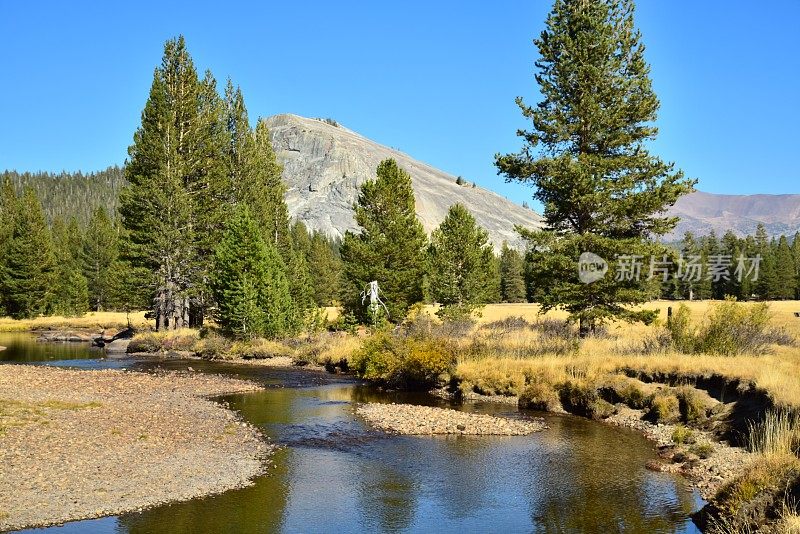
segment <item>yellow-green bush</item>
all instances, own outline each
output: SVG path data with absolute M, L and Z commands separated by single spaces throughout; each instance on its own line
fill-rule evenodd
M 208 334 L 201 338 L 194 346 L 194 350 L 199 357 L 207 359 L 221 359 L 230 358 L 231 341 L 221 336 L 214 334 Z
M 535 381 L 530 384 L 520 393 L 518 403 L 521 408 L 525 408 L 542 411 L 555 412 L 563 410 L 558 393 L 551 384 L 540 381 Z
M 688 424 L 699 424 L 707 418 L 705 398 L 694 388 L 689 386 L 683 386 L 676 389 L 676 393 L 679 403 L 679 409 L 682 421 Z
M 291 348 L 284 344 L 279 342 L 260 338 L 249 340 L 240 340 L 233 343 L 229 350 L 229 354 L 233 357 L 248 359 L 262 359 L 283 356 L 291 356 L 293 352 Z
M 694 434 L 692 430 L 680 424 L 675 426 L 671 437 L 673 442 L 677 444 L 687 444 L 694 443 L 695 439 Z
M 674 394 L 667 392 L 660 392 L 652 397 L 650 404 L 650 409 L 648 413 L 649 418 L 655 422 L 664 423 L 669 423 L 678 421 L 680 417 L 679 400 Z
M 385 383 L 395 387 L 410 388 L 424 388 L 433 386 L 438 382 L 441 376 L 451 371 L 455 363 L 455 353 L 450 345 L 441 339 L 420 339 L 395 335 L 388 332 L 379 332 L 364 341 L 363 345 L 353 354 L 352 368 L 360 377 Z
M 740 304 L 733 297 L 712 306 L 706 322 L 698 327 L 691 323 L 689 307 L 682 303 L 667 325 L 668 337 L 658 338 L 660 344 L 669 344 L 671 348 L 686 353 L 704 353 L 731 356 L 739 354 L 760 354 L 768 351 L 770 344 L 794 345 L 795 340 L 784 331 L 769 326 L 771 316 L 768 304 L 764 302 L 747 305 Z
M 193 351 L 199 337 L 198 332 L 194 330 L 182 329 L 183 330 L 155 332 L 142 332 L 134 336 L 129 345 L 128 352 L 141 352 L 152 353 L 170 351 Z

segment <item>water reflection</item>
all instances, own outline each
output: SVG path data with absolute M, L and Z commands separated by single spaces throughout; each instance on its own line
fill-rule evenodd
M 680 478 L 644 470 L 644 463 L 655 456 L 650 444 L 638 434 L 573 417 L 546 416 L 550 429 L 528 437 L 426 436 L 392 436 L 370 429 L 354 413 L 354 403 L 371 401 L 447 404 L 431 396 L 380 392 L 345 378 L 274 369 L 175 361 L 136 363 L 135 368 L 167 367 L 229 373 L 261 381 L 269 388 L 257 393 L 227 396 L 223 400 L 282 447 L 273 456 L 274 466 L 251 487 L 118 517 L 69 524 L 63 532 L 177 533 L 322 532 L 469 532 L 473 531 L 540 532 L 698 532 L 686 518 L 696 506 L 695 498 Z M 468 404 L 461 409 L 521 416 L 513 406 Z
M 90 347 L 89 343 L 43 343 L 37 342 L 35 337 L 29 333 L 0 333 L 0 346 L 5 346 L 6 350 L 0 351 L 0 362 L 19 363 L 51 362 L 61 360 L 71 360 L 99 358 L 105 354 L 102 349 Z

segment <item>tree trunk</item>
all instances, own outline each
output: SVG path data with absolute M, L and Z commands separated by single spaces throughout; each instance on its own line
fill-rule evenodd
M 579 338 L 585 338 L 596 333 L 597 329 L 597 323 L 595 318 L 580 317 L 579 324 Z

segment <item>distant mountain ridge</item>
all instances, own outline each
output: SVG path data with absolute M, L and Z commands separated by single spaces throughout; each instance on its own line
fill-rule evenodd
M 303 221 L 310 229 L 321 231 L 332 237 L 342 237 L 347 230 L 357 230 L 352 208 L 357 198 L 360 187 L 366 180 L 373 179 L 379 162 L 387 158 L 394 158 L 403 169 L 410 173 L 415 194 L 417 214 L 426 231 L 430 232 L 440 224 L 452 204 L 461 203 L 474 215 L 479 225 L 486 229 L 493 244 L 498 250 L 504 240 L 515 246 L 521 245 L 521 240 L 515 229 L 516 225 L 533 229 L 541 227 L 542 216 L 487 189 L 467 183 L 460 185 L 456 183 L 457 177 L 414 159 L 405 153 L 379 144 L 330 120 L 311 119 L 289 114 L 282 114 L 263 119 L 269 128 L 272 144 L 279 161 L 284 167 L 283 177 L 288 189 L 286 200 L 292 218 Z
M 713 229 L 718 235 L 730 230 L 738 236 L 753 235 L 759 223 L 763 223 L 771 236 L 791 235 L 800 230 L 800 194 L 791 194 L 769 195 L 765 194 L 745 195 L 737 195 L 715 194 L 698 191 L 681 198 L 669 211 L 670 215 L 681 217 L 680 223 L 670 237 L 680 239 L 687 230 L 699 235 L 708 234 Z

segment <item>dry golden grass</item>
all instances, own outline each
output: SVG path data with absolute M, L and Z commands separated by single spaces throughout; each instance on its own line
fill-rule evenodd
M 144 318 L 145 311 L 128 313 L 120 312 L 90 312 L 80 317 L 49 316 L 32 319 L 17 320 L 6 317 L 0 317 L 0 331 L 4 332 L 52 329 L 74 329 L 99 331 L 104 329 L 125 328 L 128 324 L 128 319 L 134 328 L 148 328 L 152 322 Z
M 781 520 L 778 526 L 778 531 L 782 534 L 800 534 L 800 516 L 795 512 L 786 510 L 782 515 Z
M 531 377 L 541 377 L 552 384 L 574 378 L 599 382 L 627 368 L 648 372 L 663 372 L 691 376 L 717 373 L 727 377 L 748 380 L 767 390 L 779 405 L 800 407 L 800 347 L 773 346 L 771 354 L 757 355 L 722 356 L 670 353 L 642 354 L 640 348 L 645 338 L 654 334 L 657 327 L 638 324 L 615 323 L 608 326 L 608 336 L 583 340 L 576 352 L 564 355 L 541 353 L 540 346 L 548 344 L 537 332 L 525 329 L 502 332 L 485 327 L 487 323 L 519 315 L 531 322 L 546 318 L 562 320 L 567 316 L 562 312 L 551 312 L 541 317 L 537 304 L 498 304 L 486 306 L 475 330 L 463 344 L 456 371 L 467 387 L 475 386 L 486 393 L 519 394 Z M 771 302 L 772 325 L 783 329 L 800 340 L 800 318 L 794 317 L 794 311 L 800 311 L 800 301 Z M 701 322 L 708 314 L 713 302 L 687 302 L 694 322 Z M 658 301 L 645 307 L 660 310 L 660 321 L 665 321 L 667 306 L 677 307 L 679 303 Z M 483 351 L 471 351 L 468 346 L 483 343 Z

